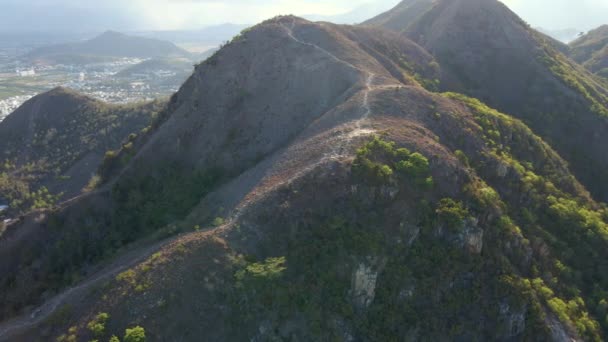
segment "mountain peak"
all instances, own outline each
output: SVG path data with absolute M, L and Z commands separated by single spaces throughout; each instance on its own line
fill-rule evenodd
M 42 95 L 46 94 L 50 95 L 69 94 L 77 94 L 75 91 L 69 88 L 62 86 L 58 86 L 45 93 L 40 94 Z
M 449 8 L 449 13 L 462 15 L 464 11 L 471 16 L 475 13 L 484 12 L 480 18 L 487 18 L 488 15 L 505 13 L 510 11 L 505 5 L 496 0 L 404 0 L 390 10 L 375 17 L 364 23 L 364 25 L 381 26 L 396 31 L 404 31 L 416 22 L 420 20 L 430 11 L 434 8 Z
M 59 97 L 67 100 L 80 102 L 85 103 L 102 102 L 95 99 L 78 92 L 78 91 L 62 86 L 58 86 L 46 92 L 38 95 L 32 99 L 40 100 L 49 98 L 54 97 Z
M 133 57 L 142 58 L 163 57 L 188 56 L 189 52 L 168 41 L 161 40 L 129 35 L 115 31 L 109 30 L 89 40 L 73 43 L 47 46 L 36 49 L 32 51 L 27 55 L 29 59 L 55 63 L 67 61 L 67 64 L 73 63 L 72 60 L 77 61 L 88 56 L 105 57 L 115 58 L 118 57 Z
M 108 30 L 92 39 L 94 40 L 97 39 L 121 39 L 128 38 L 129 36 L 123 33 L 117 31 L 111 30 Z

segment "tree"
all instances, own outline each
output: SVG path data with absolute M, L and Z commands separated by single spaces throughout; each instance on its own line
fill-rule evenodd
M 449 229 L 456 231 L 462 228 L 465 219 L 469 216 L 469 212 L 464 206 L 462 202 L 456 201 L 450 198 L 443 198 L 439 203 L 436 213 L 439 219 L 442 223 L 446 224 Z
M 144 342 L 146 341 L 145 330 L 142 326 L 137 326 L 130 329 L 126 329 L 124 338 L 124 342 Z
M 104 334 L 105 330 L 105 326 L 110 316 L 106 313 L 99 313 L 95 318 L 95 319 L 91 321 L 87 324 L 87 328 L 93 333 L 95 337 L 100 337 Z

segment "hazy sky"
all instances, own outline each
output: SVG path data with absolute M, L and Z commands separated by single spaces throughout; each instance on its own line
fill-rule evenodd
M 301 15 L 310 14 L 331 15 L 344 13 L 371 2 L 370 0 L 185 0 L 100 0 L 96 1 L 82 0 L 0 0 L 0 31 L 15 30 L 70 30 L 74 29 L 89 31 L 110 29 L 123 30 L 150 29 L 192 29 L 226 22 L 241 23 L 255 23 L 278 14 L 292 14 Z M 567 28 L 571 27 L 586 30 L 608 22 L 608 0 L 504 0 L 505 3 L 532 25 L 552 29 Z M 380 11 L 394 6 L 400 0 L 377 0 L 372 2 L 374 10 L 369 13 L 370 17 Z

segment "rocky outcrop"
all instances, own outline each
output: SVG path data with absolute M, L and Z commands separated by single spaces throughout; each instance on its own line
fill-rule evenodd
M 380 257 L 371 256 L 360 262 L 359 262 L 352 276 L 351 287 L 351 297 L 354 305 L 359 309 L 365 309 L 371 304 L 374 299 L 377 284 L 378 276 L 384 267 L 385 261 L 384 259 Z
M 484 231 L 478 227 L 478 220 L 474 218 L 470 218 L 465 221 L 464 226 L 462 232 L 459 236 L 459 240 L 460 240 L 463 246 L 469 253 L 476 254 L 481 254 L 483 247 L 483 243 Z
M 524 332 L 526 326 L 525 323 L 526 317 L 525 313 L 527 309 L 526 306 L 522 308 L 516 310 L 511 307 L 508 303 L 502 302 L 499 306 L 499 312 L 503 323 L 503 327 L 504 331 L 503 336 L 506 339 L 511 339 L 517 337 Z

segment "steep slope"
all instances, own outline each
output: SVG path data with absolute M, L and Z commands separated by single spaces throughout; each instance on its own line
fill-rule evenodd
M 522 119 L 537 133 L 553 145 L 569 163 L 577 176 L 599 200 L 608 200 L 608 167 L 608 156 L 605 148 L 608 138 L 605 132 L 608 128 L 608 91 L 583 69 L 556 51 L 549 41 L 532 29 L 505 6 L 494 0 L 438 1 L 435 6 L 412 23 L 408 15 L 404 16 L 401 31 L 427 49 L 437 58 L 442 70 L 442 89 L 464 93 L 480 99 L 494 107 Z
M 0 125 L 0 146 L 2 165 L 0 169 L 0 198 L 4 198 L 11 202 L 13 214 L 53 205 L 55 201 L 79 194 L 91 179 L 102 161 L 106 152 L 114 149 L 118 149 L 131 133 L 137 133 L 150 124 L 163 105 L 161 102 L 129 106 L 115 106 L 106 104 L 64 88 L 57 88 L 32 98 L 5 119 Z
M 39 48 L 27 54 L 27 58 L 36 62 L 51 64 L 56 63 L 63 63 L 72 64 L 93 62 L 110 58 L 120 58 L 124 57 L 139 58 L 180 57 L 189 56 L 188 52 L 167 41 L 141 37 L 129 36 L 118 32 L 108 31 L 87 41 L 73 43 L 69 43 L 44 47 Z
M 608 211 L 593 201 L 568 170 L 567 164 L 523 123 L 462 95 L 431 93 L 415 80 L 434 59 L 414 44 L 389 32 L 324 24 L 315 24 L 293 17 L 279 17 L 258 25 L 233 41 L 200 66 L 173 99 L 161 124 L 115 156 L 118 166 L 104 176 L 105 186 L 45 217 L 28 217 L 12 227 L 0 242 L 4 318 L 19 309 L 50 299 L 41 309 L 0 324 L 0 340 L 105 340 L 139 324 L 153 340 L 303 340 L 601 340 L 606 326 Z M 116 248 L 155 231 L 167 234 L 183 232 L 149 257 L 150 251 L 98 271 L 93 265 Z M 78 286 L 61 293 L 62 281 L 88 275 L 86 291 Z
M 74 200 L 43 228 L 38 227 L 22 228 L 33 222 L 26 221 L 9 228 L 4 237 L 10 247 L 3 247 L 7 257 L 0 258 L 0 267 L 7 276 L 2 293 L 11 300 L 12 305 L 1 305 L 8 313 L 27 302 L 37 302 L 44 291 L 73 281 L 73 276 L 91 271 L 89 266 L 112 254 L 120 247 L 156 231 L 162 231 L 165 226 L 187 215 L 203 196 L 220 184 L 240 174 L 282 148 L 322 115 L 333 110 L 365 85 L 368 75 L 361 79 L 360 67 L 355 68 L 348 59 L 363 60 L 378 82 L 398 78 L 405 84 L 417 84 L 416 80 L 397 64 L 407 60 L 407 67 L 423 66 L 416 78 L 433 80 L 438 77 L 434 68 L 427 68 L 434 59 L 418 46 L 388 32 L 376 35 L 375 31 L 355 28 L 341 29 L 331 26 L 321 27 L 307 23 L 299 24 L 303 38 L 329 45 L 326 50 L 301 42 L 287 34 L 289 27 L 286 23 L 267 25 L 238 38 L 228 47 L 217 53 L 197 68 L 194 74 L 171 100 L 168 117 L 160 116 L 164 124 L 155 133 L 142 136 L 145 145 L 139 149 L 139 139 L 125 146 L 120 154 L 108 154 L 105 165 L 118 172 L 103 175 L 106 184 L 82 201 Z M 41 282 L 23 287 L 12 282 L 33 277 Z M 367 42 L 365 52 L 351 36 Z M 22 234 L 15 239 L 11 232 Z M 338 60 L 335 55 L 343 56 L 345 60 Z M 320 87 L 309 87 L 319 82 Z M 33 267 L 19 267 L 28 264 Z M 37 238 L 28 238 L 32 234 Z
M 571 57 L 578 62 L 584 65 L 590 71 L 604 77 L 608 77 L 608 25 L 604 25 L 587 33 L 587 34 L 570 43 Z

